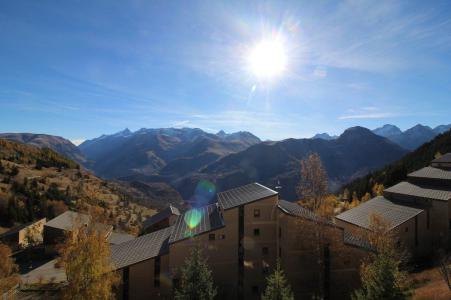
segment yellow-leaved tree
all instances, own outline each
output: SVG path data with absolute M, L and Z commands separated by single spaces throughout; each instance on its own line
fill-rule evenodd
M 17 273 L 17 266 L 11 256 L 12 255 L 12 251 L 7 245 L 0 243 L 0 295 L 8 291 L 13 287 L 19 282 L 19 277 Z
M 113 265 L 111 259 L 110 247 L 106 239 L 106 232 L 93 225 L 87 227 L 83 226 L 76 226 L 67 236 L 64 243 L 59 247 L 60 261 L 61 265 L 65 270 L 68 284 L 62 291 L 64 299 L 77 300 L 92 300 L 97 299 L 101 300 L 114 299 L 114 288 L 119 281 L 119 277 L 113 269 Z

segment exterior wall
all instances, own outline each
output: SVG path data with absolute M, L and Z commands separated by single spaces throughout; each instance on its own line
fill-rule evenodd
M 150 226 L 143 231 L 143 234 L 145 234 L 153 232 L 170 226 L 173 224 L 170 224 L 170 218 L 167 218 L 162 220 L 161 221 L 156 223 L 151 226 Z
M 434 234 L 432 224 L 432 214 L 430 214 L 429 219 L 430 225 L 428 230 L 427 223 L 427 212 L 425 211 L 415 217 L 401 224 L 397 227 L 393 229 L 393 232 L 398 241 L 413 258 L 419 258 L 433 254 L 434 249 L 433 238 Z M 336 220 L 336 224 L 352 234 L 361 236 L 367 234 L 367 230 L 353 224 L 337 219 Z M 417 235 L 418 243 L 415 242 L 415 227 L 417 227 Z M 416 221 L 418 225 L 414 225 Z
M 27 227 L 23 229 L 19 232 L 19 247 L 27 247 L 28 245 L 27 236 L 32 234 L 31 238 L 36 242 L 39 244 L 43 242 L 43 236 L 44 226 L 46 222 L 46 218 L 44 218 L 31 224 Z
M 199 245 L 203 250 L 203 254 L 207 257 L 209 265 L 213 273 L 213 278 L 218 288 L 218 299 L 236 299 L 238 264 L 238 209 L 232 209 L 223 212 L 225 222 L 227 226 L 213 231 L 207 232 L 197 236 L 193 239 L 187 239 L 171 244 L 169 252 L 169 272 L 173 278 L 179 278 L 180 274 L 180 268 L 184 263 L 185 259 L 189 256 L 191 250 L 195 245 Z M 215 240 L 209 240 L 210 234 L 215 236 Z
M 160 257 L 160 276 L 159 278 L 160 286 L 155 285 L 155 263 L 156 259 L 154 258 L 144 261 L 128 267 L 129 284 L 128 285 L 128 299 L 131 300 L 164 299 L 171 299 L 172 287 L 172 282 L 168 279 L 169 261 L 169 255 L 164 255 Z M 123 293 L 124 287 L 122 287 L 120 295 L 123 297 Z M 122 279 L 124 275 L 122 269 Z
M 450 237 L 451 209 L 450 201 L 446 201 L 430 199 L 422 199 L 406 195 L 402 195 L 389 193 L 385 193 L 390 197 L 399 201 L 406 205 L 410 205 L 414 207 L 420 205 L 420 207 L 426 211 L 429 210 L 429 218 L 430 230 L 429 232 L 432 245 L 433 248 L 449 247 Z M 427 217 L 427 211 L 426 213 L 426 219 Z
M 2 242 L 7 244 L 14 252 L 20 249 L 28 246 L 27 235 L 32 233 L 34 241 L 38 243 L 42 243 L 43 237 L 43 229 L 46 222 L 46 218 L 43 218 L 12 234 L 3 237 Z
M 278 200 L 278 195 L 244 205 L 244 239 L 243 243 L 244 247 L 244 299 L 260 299 L 261 294 L 265 287 L 266 282 L 265 278 L 273 269 L 276 265 L 277 255 L 277 216 L 278 210 L 277 206 Z M 254 214 L 254 210 L 259 210 L 260 216 L 255 218 Z M 259 230 L 259 235 L 256 236 L 254 230 Z
M 310 221 L 279 212 L 280 242 L 280 253 L 282 267 L 291 286 L 296 299 L 311 299 L 315 294 L 319 294 L 321 289 L 325 292 L 329 291 L 330 299 L 345 299 L 349 298 L 349 294 L 359 285 L 359 268 L 362 261 L 367 255 L 367 251 L 359 248 L 347 245 L 343 243 L 343 229 L 331 226 L 323 226 L 324 234 L 324 241 L 323 245 L 328 245 L 329 253 L 329 268 L 322 267 L 317 263 L 320 258 L 326 261 L 326 254 L 324 249 L 318 252 L 315 240 L 316 231 L 313 227 L 317 225 Z M 325 284 L 327 273 L 329 274 L 329 285 Z

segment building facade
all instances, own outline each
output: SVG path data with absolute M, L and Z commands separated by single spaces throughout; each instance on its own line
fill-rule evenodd
M 369 229 L 369 218 L 371 214 L 377 214 L 384 218 L 390 225 L 399 245 L 404 247 L 414 259 L 420 259 L 432 256 L 437 249 L 449 249 L 450 245 L 451 211 L 451 154 L 447 154 L 432 161 L 431 165 L 408 174 L 406 180 L 384 190 L 383 196 L 376 197 L 354 208 L 336 216 L 336 223 L 351 233 L 357 234 Z
M 274 269 L 279 258 L 296 298 L 310 297 L 323 293 L 327 299 L 345 299 L 358 283 L 358 272 L 361 261 L 368 253 L 368 248 L 362 241 L 333 224 L 320 219 L 296 204 L 280 200 L 278 193 L 257 183 L 253 183 L 217 194 L 217 202 L 206 206 L 192 209 L 180 215 L 172 226 L 141 236 L 134 240 L 118 245 L 112 246 L 113 261 L 122 278 L 122 286 L 119 295 L 120 299 L 149 299 L 153 298 L 172 299 L 174 287 L 180 279 L 180 270 L 193 247 L 201 247 L 212 271 L 215 284 L 218 288 L 218 299 L 259 299 L 265 287 L 267 277 Z M 325 237 L 319 252 L 315 251 L 318 247 L 310 242 L 312 239 L 304 229 L 309 224 L 317 225 L 325 223 Z M 320 266 L 316 263 L 319 259 L 323 262 Z

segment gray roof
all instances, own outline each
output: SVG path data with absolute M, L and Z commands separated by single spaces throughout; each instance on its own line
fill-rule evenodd
M 173 226 L 173 231 L 169 240 L 170 243 L 176 242 L 193 236 L 197 235 L 220 228 L 224 226 L 224 221 L 220 210 L 217 203 L 214 203 L 204 207 L 196 208 L 189 210 L 182 215 L 178 217 L 177 221 Z
M 384 190 L 384 192 L 396 194 L 407 195 L 422 198 L 441 200 L 446 201 L 451 200 L 451 190 L 424 187 L 407 182 L 402 182 Z
M 127 242 L 122 243 L 118 245 L 112 245 L 111 248 L 112 261 L 116 269 L 120 269 L 160 255 L 168 253 L 168 241 L 173 227 L 168 227 L 142 236 L 141 236 Z
M 124 233 L 113 232 L 109 235 L 108 240 L 108 242 L 111 244 L 116 245 L 121 244 L 128 241 L 135 239 L 136 237 L 132 235 Z
M 75 225 L 80 226 L 90 223 L 90 218 L 88 215 L 72 211 L 67 211 L 49 221 L 44 226 L 56 228 L 69 231 L 73 229 Z
M 284 200 L 279 200 L 278 205 L 279 208 L 284 212 L 291 215 L 308 219 L 316 221 L 320 221 L 321 219 L 320 217 L 313 212 L 295 203 Z M 321 221 L 324 221 L 332 225 L 334 224 L 324 219 Z
M 177 215 L 178 216 L 180 215 L 180 211 L 175 207 L 171 205 L 169 205 L 169 206 L 152 216 L 146 219 L 143 223 L 143 229 L 145 229 L 173 215 Z
M 448 154 L 445 154 L 440 157 L 433 160 L 432 161 L 433 165 L 435 163 L 451 163 L 451 153 L 446 153 Z
M 238 206 L 253 202 L 267 197 L 277 195 L 277 192 L 266 187 L 258 183 L 252 183 L 247 185 L 239 187 L 222 192 L 217 194 L 218 202 L 223 209 L 229 209 Z
M 344 231 L 344 237 L 343 235 L 344 243 L 346 244 L 357 247 L 362 248 L 368 250 L 373 250 L 373 248 L 368 241 L 359 236 L 356 236 L 347 231 Z
M 381 196 L 378 196 L 336 216 L 336 218 L 363 228 L 369 229 L 370 225 L 369 223 L 371 214 L 377 214 L 391 224 L 391 228 L 394 228 L 414 217 L 422 212 L 422 209 L 414 208 L 407 206 L 397 204 Z
M 438 168 L 430 167 L 429 166 L 421 169 L 408 174 L 408 177 L 419 178 L 426 178 L 444 180 L 451 180 L 451 170 L 446 170 Z

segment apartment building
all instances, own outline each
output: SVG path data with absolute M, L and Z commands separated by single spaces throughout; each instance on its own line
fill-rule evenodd
M 451 152 L 441 157 L 432 161 L 431 165 L 408 174 L 406 181 L 397 184 L 384 190 L 383 196 L 376 197 L 354 208 L 336 216 L 336 223 L 350 232 L 356 234 L 363 229 L 368 230 L 369 215 L 378 214 L 388 221 L 400 245 L 404 246 L 414 258 L 420 258 L 430 256 L 439 248 L 449 248 L 451 221 Z
M 329 299 L 343 299 L 357 286 L 360 261 L 368 254 L 368 245 L 358 238 L 329 222 L 323 220 L 296 204 L 281 200 L 277 192 L 257 183 L 253 183 L 217 194 L 217 202 L 206 206 L 192 209 L 178 216 L 173 225 L 144 235 L 132 240 L 112 247 L 112 255 L 116 270 L 122 275 L 121 299 L 129 299 L 172 298 L 174 286 L 180 277 L 180 268 L 188 256 L 192 247 L 200 246 L 208 260 L 217 287 L 219 299 L 259 299 L 265 287 L 265 278 L 274 268 L 279 257 L 297 298 L 306 296 L 311 298 L 321 288 L 316 274 L 320 273 L 325 294 Z M 306 224 L 320 224 L 327 222 L 324 247 L 320 254 L 324 262 L 322 269 L 318 269 L 316 248 L 303 230 Z

